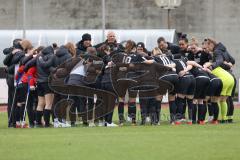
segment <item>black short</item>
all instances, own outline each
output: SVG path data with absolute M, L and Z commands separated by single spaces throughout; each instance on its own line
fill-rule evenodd
M 187 95 L 194 95 L 196 82 L 194 76 L 190 75 L 186 75 L 182 77 L 179 77 L 179 80 L 177 86 L 177 90 L 176 88 L 177 93 Z
M 166 74 L 168 75 L 163 75 L 163 76 L 158 79 L 160 79 L 171 83 L 174 87 L 173 91 L 172 91 L 168 94 L 175 95 L 176 93 L 177 85 L 179 80 L 179 76 L 176 74 Z
M 194 95 L 195 100 L 196 99 L 205 99 L 207 95 L 207 93 L 210 83 L 210 79 L 207 77 L 202 76 L 204 77 L 198 77 L 194 78 L 196 79 L 196 87 Z
M 27 94 L 28 88 L 28 84 L 26 83 L 22 83 L 17 87 L 16 96 L 16 102 L 18 103 L 22 103 L 26 101 Z
M 114 84 L 113 87 L 114 85 L 114 89 L 118 97 L 125 97 L 127 90 L 130 98 L 134 98 L 137 97 L 137 93 L 136 91 L 132 91 L 128 89 L 130 88 L 134 85 L 131 84 L 134 83 L 133 81 L 129 80 L 130 81 L 126 80 L 127 81 L 119 79 L 115 86 Z
M 37 90 L 38 96 L 41 96 L 42 97 L 46 95 L 46 94 L 50 94 L 53 93 L 51 89 L 49 87 L 48 82 L 44 82 L 42 83 L 37 83 Z
M 221 94 L 221 90 L 222 92 L 223 85 L 222 81 L 218 78 L 214 78 L 210 80 L 210 84 L 207 91 L 207 96 L 220 96 Z

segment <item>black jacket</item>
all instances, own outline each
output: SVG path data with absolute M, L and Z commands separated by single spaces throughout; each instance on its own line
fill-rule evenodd
M 103 61 L 104 65 L 102 69 L 102 83 L 110 83 L 111 81 L 110 73 L 110 69 L 107 65 L 109 64 L 107 63 L 111 61 L 111 55 L 106 55 L 104 56 L 103 57 Z
M 27 72 L 29 68 L 34 67 L 32 66 L 36 66 L 37 57 L 33 57 L 33 58 L 26 62 L 24 66 L 24 72 Z
M 83 45 L 83 41 L 82 40 L 80 41 L 75 45 L 77 46 L 76 51 L 77 56 L 79 56 L 85 54 L 85 52 L 86 52 L 88 47 L 86 47 Z
M 167 49 L 171 51 L 172 54 L 179 54 L 180 50 L 180 47 L 172 43 L 167 42 L 168 46 L 168 48 Z
M 211 54 L 207 53 L 203 51 L 202 50 L 200 56 L 200 60 L 199 64 L 203 66 L 206 62 L 208 62 L 212 60 L 212 58 Z
M 230 70 L 231 68 L 229 66 L 224 64 L 224 61 L 228 62 L 232 62 L 230 63 L 235 64 L 235 60 L 229 53 L 226 48 L 222 43 L 219 43 L 215 46 L 213 56 L 213 63 L 212 67 L 213 69 L 219 67 L 219 66 L 226 70 Z
M 71 58 L 71 55 L 66 47 L 62 46 L 56 51 L 56 54 L 54 56 L 54 66 L 58 66 L 63 63 L 67 60 Z
M 54 68 L 54 50 L 52 46 L 49 46 L 44 49 L 43 49 L 41 54 L 37 57 L 36 61 L 37 73 L 37 82 L 39 83 L 48 82 L 48 76 L 49 76 L 52 69 L 53 66 Z
M 184 57 L 191 61 L 194 61 L 194 53 L 193 53 L 190 51 L 184 50 L 180 50 L 180 54 Z
M 28 61 L 30 61 L 33 57 L 33 55 L 29 55 L 31 56 L 26 56 L 21 59 L 20 64 L 21 65 L 26 65 L 24 64 L 28 63 Z
M 7 55 L 12 52 L 14 48 L 12 47 L 8 48 L 5 48 L 3 51 L 4 55 Z
M 121 45 L 123 44 L 117 43 L 117 41 L 109 43 L 107 39 L 106 41 L 105 41 L 94 46 L 96 49 L 100 48 L 101 46 L 105 44 L 106 46 L 107 44 L 110 48 L 110 51 L 113 52 L 117 52 L 124 51 L 124 47 Z
M 7 75 L 6 76 L 6 81 L 8 86 L 10 87 L 14 87 L 14 81 L 15 69 L 15 65 L 19 64 L 19 63 L 24 56 L 24 52 L 20 51 L 22 50 L 17 50 L 19 51 L 12 49 L 14 50 L 3 50 L 8 52 L 3 62 L 5 66 L 6 66 L 5 71 Z M 16 52 L 14 55 L 13 52 Z
M 199 64 L 203 66 L 205 63 L 210 61 L 211 59 L 212 61 L 212 57 L 211 54 L 207 53 L 203 51 L 198 51 L 198 52 L 193 54 L 193 61 L 194 61 Z
M 12 75 L 14 75 L 15 71 L 15 65 L 19 64 L 19 63 L 24 56 L 25 54 L 24 52 L 20 50 L 18 51 L 14 54 L 11 54 L 15 51 L 14 49 L 11 53 L 7 54 L 3 62 L 6 67 L 7 67 L 6 69 L 6 73 Z

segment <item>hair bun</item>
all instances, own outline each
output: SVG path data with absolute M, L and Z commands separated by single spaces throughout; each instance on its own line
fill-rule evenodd
M 187 34 L 182 34 L 181 37 L 183 39 L 187 38 Z

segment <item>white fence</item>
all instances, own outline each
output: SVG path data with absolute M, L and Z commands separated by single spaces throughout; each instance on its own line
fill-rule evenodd
M 102 42 L 103 37 L 102 36 L 102 30 L 26 30 L 26 39 L 32 40 L 31 41 L 35 47 L 41 45 L 46 46 L 51 44 L 54 42 L 60 45 L 64 44 L 69 41 L 76 43 L 81 40 L 81 38 L 84 33 L 88 33 L 92 35 L 92 44 L 94 45 Z M 152 50 L 157 44 L 157 40 L 160 36 L 165 38 L 168 42 L 174 42 L 176 39 L 176 33 L 174 29 L 149 29 L 145 30 L 141 29 L 133 30 L 117 30 L 111 29 L 116 33 L 116 37 L 119 42 L 130 39 L 139 42 L 144 42 L 148 50 Z M 0 52 L 2 52 L 4 48 L 10 47 L 12 45 L 12 41 L 16 38 L 20 38 L 23 37 L 23 30 L 0 30 Z M 7 103 L 7 87 L 5 79 L 0 79 L 0 85 L 1 89 L 0 98 L 0 103 Z M 6 55 L 0 54 L 0 67 L 3 67 L 3 60 Z M 165 102 L 167 98 L 164 96 L 163 102 Z M 109 30 L 108 30 L 105 31 L 106 35 Z
M 94 45 L 99 43 L 102 42 L 103 37 L 102 36 L 102 31 L 100 30 L 26 30 L 26 39 L 32 40 L 31 41 L 35 47 L 42 45 L 45 46 L 52 44 L 54 42 L 60 45 L 64 44 L 69 41 L 72 42 L 76 43 L 81 40 L 81 38 L 84 33 L 88 33 L 92 35 L 92 44 Z M 135 41 L 138 42 L 144 42 L 146 46 L 147 49 L 152 50 L 157 44 L 157 40 L 160 36 L 164 37 L 167 41 L 172 42 L 175 40 L 176 36 L 175 37 L 176 34 L 174 29 L 169 30 L 165 29 L 151 29 L 145 30 L 139 29 L 137 30 L 110 30 L 115 32 L 116 33 L 116 37 L 118 41 L 119 42 L 130 39 Z M 0 51 L 1 53 L 4 48 L 10 47 L 12 45 L 12 41 L 16 38 L 21 38 L 23 34 L 23 30 L 0 30 Z M 0 66 L 2 67 L 3 65 L 2 60 L 3 62 L 4 55 L 0 53 Z M 106 30 L 106 35 L 108 31 L 109 30 Z

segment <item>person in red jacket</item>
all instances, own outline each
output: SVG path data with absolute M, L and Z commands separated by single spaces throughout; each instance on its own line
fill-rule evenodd
M 19 85 L 17 90 L 16 99 L 17 105 L 15 113 L 16 124 L 16 128 L 27 128 L 29 127 L 25 122 L 25 114 L 26 108 L 28 112 L 29 122 L 30 127 L 34 127 L 34 117 L 32 99 L 33 99 L 36 83 L 36 75 L 37 71 L 36 66 L 33 66 L 29 67 L 26 71 L 26 64 L 36 56 L 34 55 L 33 54 L 34 50 L 33 48 L 29 48 L 26 53 L 24 58 L 23 59 L 20 63 L 20 65 L 15 76 L 16 81 L 18 81 Z

